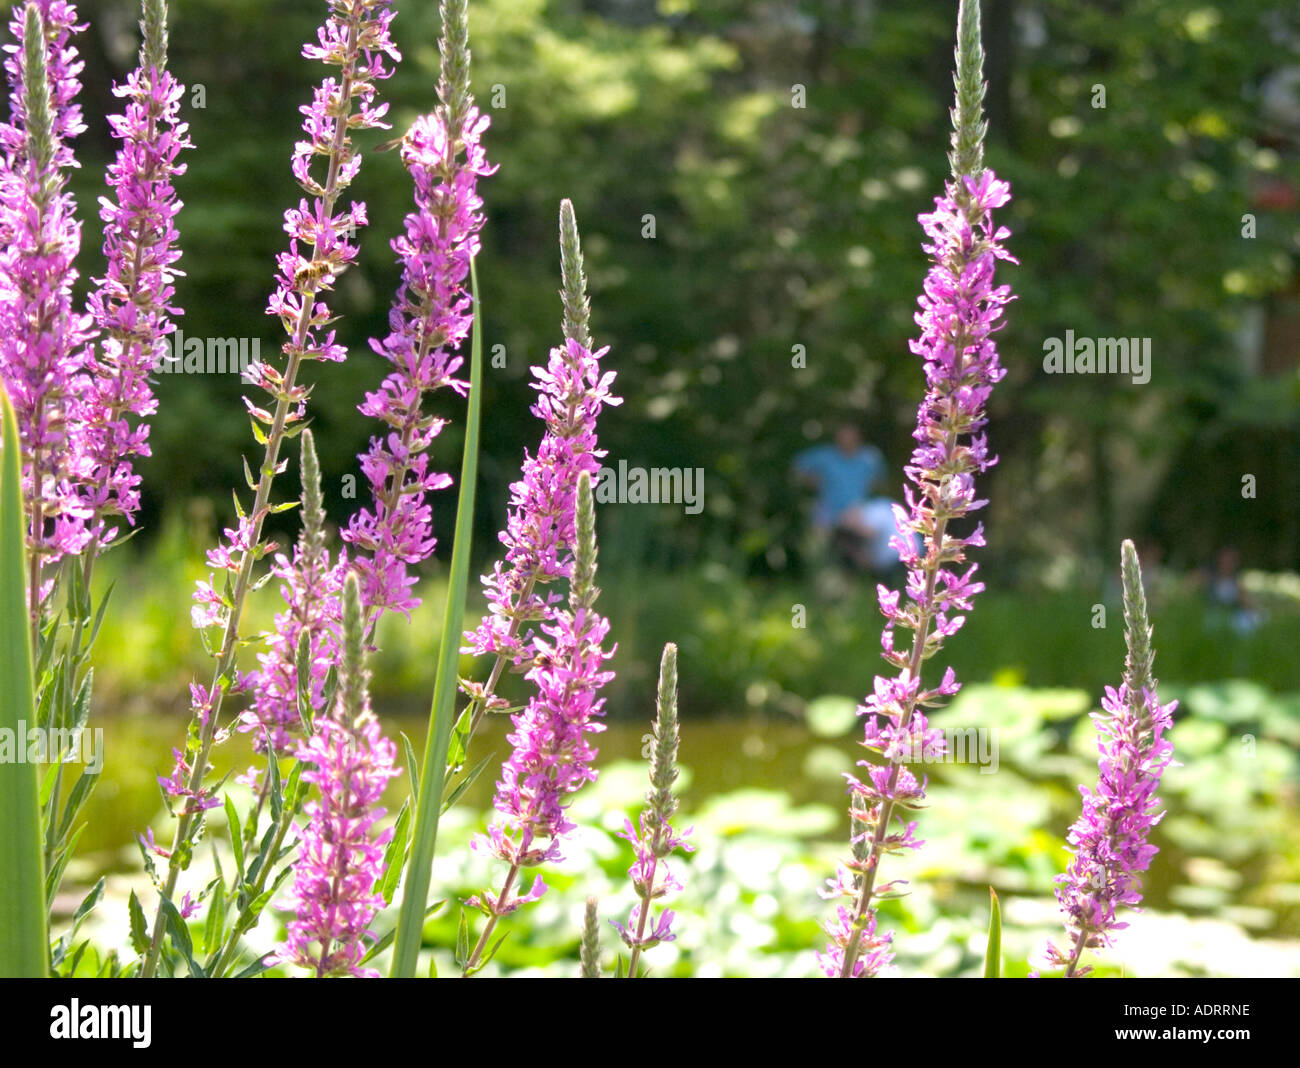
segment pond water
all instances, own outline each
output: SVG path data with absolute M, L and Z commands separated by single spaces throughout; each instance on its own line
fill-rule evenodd
M 688 721 L 682 723 L 683 811 L 691 815 L 712 800 L 739 789 L 777 791 L 787 796 L 790 808 L 820 805 L 828 814 L 825 833 L 813 833 L 814 840 L 839 843 L 845 834 L 843 773 L 863 754 L 851 737 L 819 738 L 800 722 L 753 719 Z M 101 720 L 105 760 L 101 781 L 85 811 L 87 826 L 77 849 L 81 872 L 139 869 L 134 835 L 152 823 L 161 841 L 171 833 L 155 778 L 171 769 L 171 748 L 181 742 L 184 727 L 173 716 L 151 713 L 110 716 Z M 1010 768 L 1008 780 L 994 775 L 998 788 L 1014 783 L 1018 798 L 1033 790 L 1038 817 L 1011 815 L 1022 822 L 1001 831 L 1024 838 L 1052 836 L 1052 856 L 1079 809 L 1077 790 L 1045 759 L 1043 780 L 1031 783 Z M 1157 830 L 1160 858 L 1144 880 L 1146 901 L 1155 908 L 1207 914 L 1233 901 L 1222 894 L 1199 899 L 1186 874 L 1202 861 Z M 491 717 L 473 746 L 475 758 L 491 753 L 493 759 L 459 804 L 479 811 L 489 807 L 500 762 L 509 752 L 507 717 Z M 621 761 L 639 761 L 647 738 L 645 725 L 615 720 L 599 738 L 599 768 Z M 930 822 L 923 837 L 940 839 L 934 848 L 947 848 L 949 856 L 986 846 L 993 827 L 938 828 Z M 248 736 L 236 734 L 215 753 L 216 774 L 239 773 L 254 761 Z M 381 718 L 385 733 L 399 743 L 399 731 L 406 734 L 418 755 L 424 753 L 425 715 L 414 709 L 407 715 Z M 934 784 L 930 795 L 948 819 L 970 823 L 960 797 L 940 798 L 953 769 L 940 765 L 925 768 Z M 1256 935 L 1300 936 L 1300 918 L 1293 907 L 1266 914 L 1252 925 Z M 1232 862 L 1245 888 L 1270 877 L 1272 859 L 1264 849 Z M 1167 827 L 1192 814 L 1182 811 L 1179 794 L 1166 792 Z M 407 785 L 403 776 L 390 785 L 389 812 L 399 807 Z M 975 864 L 969 875 L 956 875 L 959 881 L 982 885 L 989 873 Z M 1293 809 L 1285 820 L 1292 828 L 1300 824 Z M 941 817 L 926 813 L 922 823 Z

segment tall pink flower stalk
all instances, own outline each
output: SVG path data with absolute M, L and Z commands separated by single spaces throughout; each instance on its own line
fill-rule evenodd
M 168 354 L 166 339 L 175 329 L 172 317 L 182 313 L 172 304 L 180 254 L 175 220 L 181 206 L 172 181 L 187 169 L 177 158 L 183 150 L 192 147 L 180 110 L 184 87 L 166 68 L 165 3 L 152 0 L 145 4 L 144 35 L 139 64 L 123 86 L 114 85 L 114 95 L 126 99 L 125 113 L 109 117 L 113 136 L 122 143 L 106 177 L 113 197 L 100 200 L 107 270 L 90 295 L 90 309 L 103 339 L 90 353 L 88 386 L 83 400 L 84 454 L 81 460 L 82 496 L 93 517 L 91 533 L 96 544 L 108 544 L 117 533 L 108 518 L 117 515 L 132 523 L 139 506 L 140 475 L 134 471 L 132 458 L 150 456 L 147 419 L 158 407 L 148 378 Z
M 304 139 L 296 143 L 290 169 L 307 197 L 285 213 L 284 229 L 290 236 L 289 250 L 279 255 L 277 282 L 266 311 L 281 320 L 286 334 L 283 371 L 269 361 L 255 365 L 252 381 L 274 400 L 273 411 L 246 400 L 254 436 L 266 449 L 255 480 L 249 475 L 255 498 L 247 512 L 240 506 L 236 526 L 226 530 L 222 544 L 208 553 L 208 562 L 217 574 L 199 584 L 191 614 L 196 628 L 221 630 L 211 685 L 192 685 L 192 729 L 171 775 L 159 780 L 168 794 L 183 801 L 141 976 L 150 977 L 156 972 L 164 928 L 164 901 L 174 896 L 177 880 L 192 856 L 193 832 L 204 811 L 219 802 L 204 784 L 226 694 L 245 691 L 249 681 L 235 667 L 244 602 L 252 585 L 255 564 L 275 548 L 261 538 L 266 515 L 290 506 L 271 503 L 273 481 L 286 465 L 279 455 L 284 440 L 303 430 L 309 388 L 297 382 L 303 361 L 341 362 L 347 354 L 330 327 L 332 313 L 320 296 L 357 257 L 356 230 L 367 222 L 364 203 L 356 202 L 338 211 L 338 200 L 359 171 L 362 160 L 350 137 L 355 130 L 385 128 L 386 104 L 377 102 L 377 83 L 392 74 L 388 61 L 401 59 L 390 35 L 391 0 L 328 0 L 329 15 L 318 32 L 317 43 L 304 46 L 303 56 L 339 69 L 338 77 L 326 77 L 315 91 L 312 103 L 302 107 Z
M 342 536 L 357 552 L 354 563 L 363 579 L 364 600 L 372 615 L 389 609 L 407 615 L 420 602 L 409 593 L 415 581 L 407 567 L 428 557 L 435 547 L 428 493 L 451 485 L 449 475 L 430 471 L 427 451 L 446 422 L 423 413 L 424 396 L 446 386 L 465 397 L 469 383 L 454 377 L 464 360 L 455 353 L 468 337 L 472 323 L 472 300 L 467 288 L 470 263 L 479 250 L 478 233 L 484 223 L 476 181 L 497 169 L 488 165 L 480 140 L 489 119 L 470 106 L 455 129 L 446 110 L 419 118 L 405 136 L 400 153 L 413 181 L 416 210 L 406 216 L 406 233 L 393 241 L 393 248 L 403 260 L 403 277 L 390 317 L 390 334 L 381 342 L 373 339 L 370 345 L 394 367 L 377 392 L 369 393 L 359 410 L 385 424 L 385 433 L 373 438 L 360 463 L 372 490 L 373 506 L 355 514 Z
M 1122 545 L 1122 573 L 1128 654 L 1122 683 L 1118 690 L 1107 686 L 1102 702 L 1102 713 L 1092 715 L 1098 729 L 1099 775 L 1095 789 L 1080 786 L 1084 809 L 1067 836 L 1071 857 L 1066 873 L 1058 878 L 1056 896 L 1066 920 L 1067 947 L 1048 946 L 1049 965 L 1064 968 L 1065 977 L 1084 977 L 1092 970 L 1081 962 L 1085 950 L 1112 946 L 1115 934 L 1129 925 L 1118 919 L 1117 909 L 1123 906 L 1136 911 L 1141 901 L 1141 876 L 1159 850 L 1147 840 L 1152 829 L 1164 816 L 1156 793 L 1163 771 L 1172 764 L 1173 746 L 1166 736 L 1177 702 L 1160 705 L 1152 669 L 1154 654 L 1138 558 L 1131 540 Z
M 384 899 L 373 890 L 383 871 L 384 847 L 392 836 L 392 828 L 372 835 L 373 826 L 385 814 L 379 803 L 389 779 L 396 775 L 394 743 L 383 737 L 370 705 L 364 658 L 364 626 L 358 579 L 350 573 L 343 591 L 343 640 L 339 685 L 330 715 L 317 720 L 314 733 L 297 747 L 296 756 L 307 768 L 302 780 L 318 787 L 319 798 L 306 804 L 307 823 L 300 840 L 292 890 L 283 906 L 294 911 L 296 917 L 288 923 L 285 943 L 273 955 L 272 960 L 308 968 L 316 978 L 334 976 L 377 977 L 379 972 L 362 966 L 371 921 Z
M 543 437 L 535 456 L 525 451 L 520 480 L 512 484 L 506 527 L 498 536 L 507 553 L 482 580 L 488 611 L 474 630 L 466 632 L 463 653 L 490 654 L 495 658 L 486 681 L 461 683 L 471 699 L 467 708 L 469 738 L 478 728 L 486 711 L 507 705 L 495 692 L 501 673 L 508 665 L 518 672 L 535 655 L 533 623 L 553 622 L 561 597 L 542 588 L 573 571 L 576 485 L 583 471 L 595 479 L 606 452 L 598 447 L 597 421 L 602 408 L 623 403 L 609 391 L 616 373 L 602 372 L 600 362 L 609 348 L 594 349 L 589 329 L 589 307 L 578 228 L 572 204 L 566 199 L 560 203 L 560 231 L 564 344 L 550 351 L 547 367 L 531 367 L 539 400 L 530 410 L 545 423 Z
M 452 92 L 446 92 L 442 108 L 417 120 L 401 141 L 401 155 L 413 182 L 415 209 L 406 216 L 404 233 L 391 242 L 403 265 L 401 282 L 390 311 L 388 335 L 369 344 L 393 368 L 376 391 L 368 393 L 360 411 L 382 422 L 384 431 L 359 458 L 371 490 L 371 505 L 356 511 L 341 536 L 354 550 L 350 559 L 345 550 L 330 571 L 327 552 L 277 558 L 275 567 L 287 604 L 269 635 L 252 707 L 245 713 L 240 730 L 257 730 L 260 748 L 268 738 L 273 752 L 284 753 L 300 717 L 297 706 L 297 651 L 301 633 L 309 634 L 313 705 L 319 709 L 341 613 L 338 595 L 344 572 L 353 568 L 360 576 L 368 637 L 386 610 L 408 615 L 420 602 L 411 592 L 416 579 L 408 569 L 431 556 L 436 546 L 428 494 L 451 485 L 450 476 L 430 470 L 429 448 L 447 422 L 424 412 L 427 395 L 446 386 L 464 397 L 469 385 L 455 376 L 464 360 L 457 353 L 470 333 L 473 315 L 468 283 L 470 261 L 479 252 L 479 233 L 484 223 L 477 179 L 493 173 L 480 141 L 490 119 Z
M 6 72 L 10 90 L 11 120 L 0 128 L 4 157 L 0 182 L 0 378 L 14 405 L 22 443 L 24 508 L 28 518 L 30 562 L 29 593 L 33 629 L 39 625 L 40 608 L 54 586 L 45 569 L 66 555 L 78 555 L 90 540 L 90 510 L 77 491 L 78 459 L 85 449 L 76 412 L 80 379 L 86 366 L 86 343 L 95 335 L 91 316 L 74 310 L 72 292 L 81 237 L 74 198 L 67 190 L 67 170 L 77 165 L 69 141 L 84 130 L 77 98 L 82 64 L 70 39 L 82 29 L 74 6 L 61 0 L 32 0 L 25 6 L 15 6 L 9 29 L 18 44 L 7 46 Z
M 525 869 L 562 860 L 561 840 L 575 829 L 566 812 L 570 796 L 597 775 L 593 767 L 596 751 L 588 736 L 603 731 L 604 698 L 598 693 L 614 676 L 602 666 L 615 652 L 604 647 L 610 623 L 593 608 L 597 597 L 595 518 L 590 475 L 585 471 L 579 476 L 575 523 L 576 547 L 568 610 L 556 612 L 554 624 L 541 624 L 543 635 L 533 638 L 536 657 L 526 676 L 538 690 L 523 711 L 511 717 L 515 730 L 507 736 L 513 750 L 502 767 L 494 801 L 495 814 L 486 835 L 475 840 L 473 848 L 491 853 L 509 867 L 499 892 L 472 897 L 466 905 L 482 910 L 489 919 L 471 955 L 463 964 L 466 975 L 480 968 L 496 920 L 541 897 L 547 889 L 539 874 L 524 894 L 515 890 Z
M 867 719 L 863 746 L 883 757 L 884 763 L 861 761 L 868 774 L 848 777 L 856 855 L 832 879 L 826 897 L 846 899 L 826 928 L 830 943 L 816 958 L 824 973 L 833 977 L 871 977 L 889 969 L 893 956 L 890 935 L 878 932 L 874 903 L 899 885 L 878 880 L 882 856 L 919 848 L 915 822 L 899 816 L 923 804 L 926 782 L 903 764 L 909 756 L 941 754 L 944 746 L 942 733 L 929 727 L 923 708 L 936 706 L 960 688 L 950 667 L 936 686 L 923 685 L 922 666 L 960 626 L 982 584 L 974 580 L 975 564 L 960 572 L 968 548 L 985 544 L 981 524 L 962 537 L 951 526 L 987 503 L 976 499 L 974 476 L 996 462 L 981 431 L 986 422 L 985 407 L 993 386 L 1004 376 L 992 336 L 1010 296 L 1008 287 L 992 285 L 997 259 L 1015 261 L 1001 244 L 1010 231 L 993 225 L 992 212 L 1010 200 L 1009 186 L 983 167 L 981 104 L 984 89 L 977 0 L 963 0 L 960 10 L 951 181 L 933 212 L 918 217 L 930 242 L 923 246 L 932 259 L 915 319 L 922 335 L 909 346 L 923 361 L 928 390 L 919 410 L 905 496 L 908 508 L 895 507 L 897 534 L 891 541 L 909 571 L 904 594 L 879 586 L 879 604 L 887 621 L 882 637 L 883 656 L 899 673 L 876 677 L 873 693 L 858 710 Z M 895 628 L 914 631 L 910 650 L 895 648 Z
M 545 423 L 545 433 L 535 456 L 526 451 L 521 479 L 512 484 L 507 524 L 499 537 L 507 553 L 482 580 L 490 611 L 475 630 L 466 634 L 468 652 L 500 654 L 516 665 L 533 655 L 534 641 L 519 624 L 553 618 L 558 595 L 543 596 L 538 588 L 572 573 L 577 481 L 583 471 L 595 479 L 606 451 L 597 447 L 596 420 L 603 406 L 623 403 L 609 392 L 615 372 L 602 372 L 598 363 L 609 347 L 592 352 L 575 339 L 567 339 L 563 346 L 551 349 L 547 367 L 532 367 L 538 399 L 530 411 Z

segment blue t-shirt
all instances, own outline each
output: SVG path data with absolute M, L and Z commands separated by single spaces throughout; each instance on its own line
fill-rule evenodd
M 885 465 L 881 453 L 874 447 L 864 446 L 848 457 L 832 444 L 823 444 L 808 449 L 798 454 L 794 461 L 794 469 L 802 474 L 814 475 L 818 482 L 818 498 L 815 510 L 815 522 L 819 525 L 831 525 L 849 507 L 867 499 L 873 486 L 884 473 Z

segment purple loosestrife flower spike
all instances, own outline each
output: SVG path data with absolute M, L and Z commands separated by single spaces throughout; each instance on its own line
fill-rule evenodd
M 254 750 L 284 756 L 292 747 L 292 737 L 305 722 L 323 708 L 326 698 L 326 681 L 330 668 L 338 662 L 340 603 L 344 571 L 331 563 L 326 545 L 325 516 L 319 463 L 310 429 L 301 434 L 300 468 L 302 487 L 302 531 L 292 559 L 278 554 L 272 572 L 282 581 L 281 592 L 286 608 L 276 616 L 274 628 L 265 636 L 268 651 L 260 656 L 261 666 L 252 704 L 241 716 L 239 731 L 255 731 Z
M 848 897 L 827 926 L 828 949 L 816 957 L 827 976 L 872 977 L 892 967 L 891 937 L 877 931 L 873 901 L 890 893 L 898 884 L 877 882 L 882 856 L 918 848 L 914 822 L 894 817 L 922 805 L 926 785 L 903 762 L 943 753 L 943 734 L 929 727 L 925 712 L 960 689 L 951 667 L 931 689 L 922 684 L 922 666 L 963 623 L 973 597 L 985 587 L 974 579 L 975 565 L 962 572 L 967 548 L 984 545 L 982 525 L 960 537 L 949 526 L 985 505 L 975 496 L 975 475 L 995 463 L 983 434 L 986 403 L 993 387 L 1004 375 L 992 336 L 1011 293 L 992 284 L 997 259 L 1015 260 L 1001 246 L 1010 231 L 992 224 L 992 211 L 1010 200 L 1009 187 L 982 166 L 982 53 L 977 0 L 961 0 L 959 23 L 951 180 L 933 212 L 918 217 L 930 242 L 922 246 L 932 259 L 915 319 L 922 335 L 909 346 L 923 360 L 927 389 L 913 437 L 918 443 L 905 470 L 907 509 L 895 507 L 897 534 L 891 542 L 909 572 L 904 592 L 878 586 L 879 603 L 887 622 L 881 639 L 885 660 L 899 672 L 896 677 L 881 675 L 858 713 L 866 718 L 864 746 L 882 755 L 884 763 L 861 761 L 865 777 L 848 776 L 854 855 L 831 880 L 826 897 Z M 895 649 L 894 632 L 899 627 L 915 631 L 910 650 Z
M 139 66 L 113 94 L 128 100 L 124 114 L 110 117 L 110 125 L 121 146 L 106 178 L 114 198 L 101 200 L 107 270 L 90 296 L 89 307 L 104 340 L 90 352 L 90 378 L 81 418 L 85 428 L 82 493 L 94 519 L 93 536 L 97 545 L 112 541 L 117 529 L 104 523 L 107 516 L 120 514 L 132 524 L 139 507 L 139 475 L 133 472 L 132 456 L 150 456 L 146 419 L 158 407 L 148 377 L 167 356 L 165 338 L 175 330 L 170 316 L 181 314 L 172 304 L 179 252 L 174 221 L 181 206 L 171 182 L 187 168 L 177 161 L 181 151 L 192 146 L 179 113 L 184 87 L 166 69 L 166 5 L 159 0 L 147 0 L 141 25 L 144 37 Z
M 360 966 L 371 921 L 384 899 L 372 889 L 383 874 L 384 847 L 393 834 L 391 828 L 374 837 L 370 830 L 385 812 L 378 805 L 389 779 L 396 775 L 394 743 L 383 737 L 370 706 L 364 662 L 364 624 L 359 585 L 355 575 L 348 575 L 343 592 L 343 647 L 338 690 L 331 714 L 319 720 L 316 733 L 298 746 L 297 759 L 312 768 L 303 773 L 303 781 L 318 786 L 319 798 L 304 809 L 309 821 L 301 837 L 291 893 L 284 906 L 296 912 L 275 959 L 310 969 L 315 977 L 339 976 L 378 977 L 378 972 Z
M 371 348 L 394 368 L 358 410 L 383 422 L 384 431 L 358 459 L 371 486 L 373 504 L 356 512 L 341 536 L 355 551 L 351 561 L 343 553 L 329 573 L 322 549 L 277 562 L 289 610 L 266 637 L 269 649 L 263 659 L 254 706 L 241 729 L 268 730 L 274 752 L 282 753 L 299 718 L 295 694 L 302 690 L 296 648 L 310 630 L 311 706 L 319 708 L 340 613 L 338 596 L 343 574 L 351 568 L 360 576 L 368 636 L 386 609 L 408 614 L 420 602 L 410 594 L 415 580 L 406 569 L 431 555 L 436 545 L 427 493 L 451 485 L 447 475 L 430 471 L 427 450 L 446 423 L 423 413 L 424 395 L 446 385 L 463 396 L 468 384 L 454 377 L 463 360 L 455 354 L 472 326 L 472 302 L 466 286 L 470 262 L 479 249 L 478 234 L 484 222 L 476 180 L 492 172 L 479 141 L 490 120 L 462 98 L 453 135 L 447 102 L 430 115 L 420 117 L 397 143 L 413 183 L 415 210 L 406 216 L 404 234 L 390 243 L 403 264 L 402 279 L 389 315 L 390 332 L 382 341 L 371 339 Z M 309 484 L 308 465 L 316 462 L 304 447 L 304 491 Z M 444 66 L 469 66 L 444 58 Z M 455 39 L 454 27 L 447 26 L 444 33 Z
M 538 689 L 522 712 L 512 717 L 515 731 L 506 737 L 514 749 L 503 766 L 494 801 L 497 816 L 486 835 L 475 840 L 474 848 L 490 852 L 510 866 L 500 893 L 471 898 L 466 905 L 483 910 L 490 918 L 465 969 L 467 974 L 476 969 L 497 918 L 541 897 L 546 888 L 539 875 L 525 895 L 510 894 L 522 869 L 562 860 L 559 843 L 576 827 L 566 818 L 568 797 L 597 775 L 592 765 L 597 753 L 587 736 L 603 731 L 604 698 L 597 694 L 614 676 L 601 665 L 615 653 L 602 647 L 610 624 L 593 609 L 600 590 L 595 585 L 597 551 L 591 476 L 584 471 L 578 480 L 575 553 L 568 611 L 556 612 L 555 623 L 541 627 L 550 640 L 536 639 L 537 656 L 526 676 Z
M 623 403 L 609 392 L 615 372 L 601 372 L 599 362 L 609 348 L 593 351 L 588 325 L 589 311 L 578 230 L 571 202 L 561 203 L 560 228 L 564 345 L 551 350 L 547 368 L 532 367 L 539 401 L 529 410 L 545 422 L 545 434 L 535 457 L 525 452 L 521 481 L 513 483 L 506 529 L 499 534 L 507 553 L 482 580 L 489 611 L 475 630 L 466 632 L 464 652 L 496 656 L 486 683 L 463 684 L 470 697 L 470 736 L 476 731 L 485 710 L 506 704 L 494 696 L 498 680 L 507 662 L 517 668 L 535 655 L 535 632 L 523 630 L 529 623 L 554 621 L 558 595 L 541 596 L 537 588 L 570 574 L 573 562 L 574 506 L 578 476 L 584 471 L 597 478 L 605 451 L 597 448 L 596 425 L 601 408 Z
M 1068 950 L 1048 946 L 1048 960 L 1053 967 L 1064 967 L 1066 977 L 1085 977 L 1092 969 L 1081 965 L 1083 951 L 1113 945 L 1114 933 L 1128 925 L 1117 920 L 1116 908 L 1124 905 L 1136 911 L 1141 901 L 1141 872 L 1146 871 L 1158 849 L 1147 842 L 1150 831 L 1164 816 L 1156 793 L 1163 770 L 1172 765 L 1173 744 L 1166 738 L 1177 702 L 1160 705 L 1152 669 L 1154 654 L 1138 558 L 1131 540 L 1121 545 L 1127 660 L 1120 690 L 1107 687 L 1102 703 L 1103 713 L 1092 715 L 1098 727 L 1099 779 L 1093 791 L 1081 786 L 1083 812 L 1068 834 L 1071 857 L 1066 873 L 1058 878 L 1056 895 L 1066 919 Z
M 682 836 L 676 835 L 670 822 L 678 807 L 672 787 L 677 778 L 678 723 L 677 714 L 677 647 L 669 642 L 662 653 L 650 765 L 651 790 L 646 795 L 647 806 L 639 816 L 639 832 L 628 820 L 619 836 L 632 843 L 637 859 L 628 871 L 639 900 L 633 908 L 627 925 L 610 921 L 631 951 L 626 977 L 637 977 L 637 965 L 641 952 L 662 942 L 676 940 L 671 928 L 674 912 L 664 909 L 656 921 L 648 923 L 653 901 L 683 887 L 668 867 L 666 859 L 677 847 L 691 853 L 695 848 Z
M 369 393 L 359 410 L 385 424 L 383 436 L 372 438 L 368 452 L 360 457 L 363 472 L 371 484 L 374 505 L 355 514 L 342 537 L 358 551 L 353 563 L 363 577 L 363 596 L 373 624 L 378 614 L 387 609 L 407 615 L 420 602 L 409 592 L 415 581 L 406 569 L 431 555 L 435 546 L 428 493 L 452 485 L 449 475 L 430 471 L 427 451 L 446 421 L 426 416 L 421 405 L 426 394 L 447 385 L 464 397 L 469 383 L 453 377 L 464 361 L 455 354 L 470 332 L 473 315 L 467 284 L 470 262 L 479 250 L 478 233 L 484 223 L 477 179 L 494 172 L 479 141 L 489 118 L 467 103 L 453 131 L 449 104 L 417 120 L 402 140 L 401 156 L 414 182 L 415 211 L 405 217 L 405 234 L 391 243 L 403 262 L 402 280 L 390 318 L 390 332 L 382 343 L 373 339 L 370 346 L 394 367 L 377 392 Z
M 82 65 L 69 39 L 84 27 L 76 23 L 76 8 L 62 0 L 34 0 L 14 10 L 10 27 L 17 44 L 8 46 L 5 67 L 10 90 L 11 120 L 0 128 L 4 159 L 0 179 L 0 377 L 14 404 L 23 454 L 23 490 L 30 554 L 29 597 L 34 631 L 54 580 L 44 578 L 45 566 L 81 552 L 89 539 L 88 510 L 77 493 L 78 458 L 84 450 L 75 410 L 92 329 L 91 317 L 73 311 L 72 294 L 81 234 L 65 171 L 77 165 L 68 142 L 84 130 L 77 96 Z
M 287 463 L 278 456 L 284 440 L 302 431 L 309 389 L 296 381 L 304 360 L 342 361 L 347 353 L 327 327 L 332 318 L 329 307 L 317 294 L 328 289 L 356 257 L 355 230 L 366 222 L 365 204 L 354 201 L 346 211 L 336 212 L 337 202 L 358 172 L 361 162 L 350 135 L 356 129 L 388 128 L 383 119 L 388 105 L 376 103 L 377 82 L 392 75 L 386 61 L 401 59 L 390 37 L 391 0 L 328 0 L 329 15 L 317 34 L 317 43 L 304 45 L 303 56 L 339 68 L 339 78 L 326 77 L 315 91 L 312 104 L 301 107 L 305 138 L 296 143 L 290 169 L 307 196 L 285 213 L 284 229 L 290 234 L 289 250 L 278 257 L 279 275 L 266 312 L 280 318 L 286 332 L 283 371 L 268 362 L 252 365 L 248 378 L 275 400 L 273 413 L 245 398 L 255 439 L 264 446 L 252 506 L 246 513 L 236 499 L 238 522 L 208 556 L 209 566 L 224 576 L 199 582 L 191 617 L 197 628 L 220 627 L 222 634 L 210 686 L 192 686 L 192 728 L 187 746 L 170 778 L 161 780 L 167 792 L 187 799 L 177 823 L 173 847 L 141 976 L 152 977 L 157 969 L 164 929 L 163 900 L 174 896 L 177 879 L 192 855 L 193 835 L 204 810 L 219 803 L 204 785 L 225 694 L 244 691 L 252 680 L 236 672 L 235 660 L 245 599 L 253 583 L 254 565 L 275 548 L 260 537 L 265 518 L 276 506 L 271 500 L 272 483 Z M 313 169 L 318 157 L 324 161 L 323 175 Z
M 598 907 L 596 897 L 587 897 L 585 907 L 580 950 L 581 978 L 601 978 Z

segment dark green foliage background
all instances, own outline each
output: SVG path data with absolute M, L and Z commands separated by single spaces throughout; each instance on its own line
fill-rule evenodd
M 634 464 L 704 468 L 706 509 L 696 517 L 671 508 L 609 508 L 602 520 L 605 562 L 660 569 L 713 561 L 737 573 L 799 572 L 803 505 L 787 478 L 790 456 L 844 416 L 859 420 L 900 481 L 923 379 L 907 347 L 924 261 L 916 220 L 944 181 L 954 3 L 926 0 L 897 4 L 664 0 L 654 3 L 485 0 L 471 5 L 475 93 L 493 118 L 486 148 L 501 172 L 482 184 L 488 217 L 481 266 L 487 347 L 505 345 L 508 363 L 488 380 L 479 551 L 491 550 L 523 446 L 536 444 L 526 372 L 559 337 L 557 203 L 574 199 L 587 250 L 597 342 L 610 344 L 626 406 L 605 418 L 601 434 L 612 455 Z M 1259 214 L 1257 239 L 1240 237 L 1253 182 L 1296 176 L 1296 159 L 1266 122 L 1259 95 L 1266 77 L 1293 62 L 1299 10 L 1267 2 L 990 0 L 985 7 L 991 166 L 1012 182 L 1011 247 L 1025 265 L 1004 272 L 1018 296 L 1000 343 L 1009 374 L 993 400 L 990 438 L 1003 460 L 987 479 L 988 563 L 1004 585 L 1049 573 L 1091 583 L 1113 566 L 1120 537 L 1160 541 L 1167 560 L 1184 567 L 1207 565 L 1216 546 L 1232 541 L 1248 567 L 1295 567 L 1300 544 L 1300 377 L 1254 378 L 1242 369 L 1234 334 L 1243 312 L 1291 286 L 1300 226 L 1294 213 Z M 187 336 L 257 336 L 274 353 L 279 325 L 264 315 L 284 208 L 300 196 L 287 167 L 302 105 L 323 69 L 299 57 L 326 7 L 310 0 L 172 0 L 172 67 L 187 84 L 204 86 L 206 108 L 186 108 L 196 146 L 181 184 L 185 277 L 177 288 Z M 371 208 L 360 265 L 341 280 L 333 301 L 353 356 L 345 366 L 316 366 L 313 405 L 333 515 L 342 521 L 353 506 L 338 491 L 372 428 L 354 406 L 383 373 L 365 338 L 381 333 L 398 270 L 388 245 L 410 200 L 398 154 L 369 152 L 351 192 Z M 250 439 L 234 379 L 183 375 L 162 380 L 147 477 L 146 526 L 193 500 L 215 501 L 223 523 Z M 102 189 L 111 81 L 133 64 L 135 3 L 107 0 L 83 6 L 87 120 L 76 187 L 85 217 Z M 394 33 L 406 59 L 383 89 L 398 131 L 435 101 L 437 5 L 399 3 Z M 1144 387 L 1117 376 L 1047 376 L 1040 370 L 1044 337 L 1150 336 L 1155 372 Z M 437 401 L 454 420 L 437 447 L 444 470 L 458 466 L 460 404 L 448 396 Z M 87 274 L 98 273 L 98 220 L 86 219 Z M 455 500 L 446 493 L 435 504 L 438 529 L 449 531 Z M 1244 472 L 1259 478 L 1257 499 L 1241 499 Z M 807 368 L 791 368 L 792 346 L 805 346 Z M 791 107 L 793 85 L 806 86 L 806 108 Z M 641 237 L 644 214 L 655 215 L 656 239 Z M 1091 107 L 1096 84 L 1106 86 L 1106 109 Z

